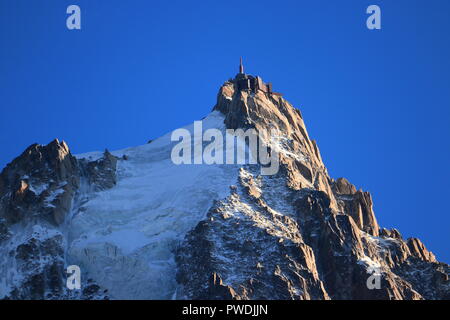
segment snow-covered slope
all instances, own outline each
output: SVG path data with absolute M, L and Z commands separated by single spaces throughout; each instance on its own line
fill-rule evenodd
M 111 297 L 121 299 L 132 297 L 140 299 L 167 299 L 173 297 L 176 287 L 175 275 L 176 271 L 173 252 L 186 233 L 202 220 L 215 199 L 223 199 L 229 195 L 230 186 L 237 183 L 237 166 L 223 165 L 174 165 L 170 157 L 172 148 L 176 142 L 171 142 L 170 133 L 145 145 L 112 152 L 119 160 L 117 166 L 117 185 L 111 189 L 98 192 L 81 195 L 80 203 L 76 205 L 70 223 L 70 244 L 68 255 L 70 263 L 78 264 L 83 271 L 95 277 L 99 284 L 109 289 Z M 204 130 L 209 128 L 226 129 L 223 122 L 224 116 L 215 110 L 202 121 Z M 102 152 L 75 156 L 79 158 L 96 159 L 102 157 Z M 184 128 L 193 133 L 193 125 Z M 124 154 L 127 160 L 123 160 Z

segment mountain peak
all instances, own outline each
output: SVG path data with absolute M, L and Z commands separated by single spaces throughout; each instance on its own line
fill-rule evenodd
M 147 144 L 116 151 L 96 152 L 73 156 L 64 141 L 55 140 L 45 146 L 33 144 L 0 173 L 0 258 L 0 280 L 0 298 L 27 299 L 171 299 L 446 299 L 450 298 L 449 266 L 436 260 L 419 239 L 404 240 L 398 231 L 380 228 L 376 219 L 371 194 L 358 189 L 345 178 L 333 179 L 329 175 L 316 142 L 309 137 L 301 112 L 293 106 L 259 77 L 245 74 L 241 59 L 238 74 L 220 87 L 213 111 L 202 120 L 202 128 L 222 133 L 239 129 L 270 133 L 264 141 L 271 153 L 278 155 L 279 170 L 271 175 L 261 175 L 261 164 L 175 164 L 171 156 L 175 144 L 170 133 Z M 76 294 L 66 288 L 64 278 L 66 264 L 78 265 L 83 273 L 82 290 Z M 182 129 L 190 134 L 195 131 L 195 123 Z M 193 148 L 203 147 L 204 141 L 194 139 Z

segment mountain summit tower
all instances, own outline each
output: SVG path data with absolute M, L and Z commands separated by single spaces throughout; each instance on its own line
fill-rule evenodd
M 244 70 L 243 61 L 242 57 L 240 57 L 239 73 L 240 74 L 244 74 Z

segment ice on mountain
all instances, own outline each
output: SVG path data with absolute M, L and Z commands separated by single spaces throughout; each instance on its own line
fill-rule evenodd
M 169 133 L 149 144 L 112 152 L 116 157 L 128 156 L 128 160 L 118 160 L 117 175 L 117 185 L 111 189 L 89 195 L 90 200 L 85 203 L 70 223 L 70 237 L 72 241 L 69 251 L 69 259 L 75 264 L 79 264 L 83 271 L 94 276 L 98 282 L 108 288 L 112 297 L 122 299 L 133 297 L 140 299 L 169 299 L 173 294 L 176 285 L 173 252 L 186 233 L 202 220 L 215 199 L 223 199 L 229 195 L 229 186 L 236 183 L 238 172 L 238 165 L 174 165 L 170 157 L 173 144 Z M 223 116 L 218 112 L 213 112 L 203 120 L 203 129 L 216 128 L 224 132 Z M 76 156 L 93 159 L 100 153 L 92 153 Z M 193 124 L 186 128 L 193 133 Z

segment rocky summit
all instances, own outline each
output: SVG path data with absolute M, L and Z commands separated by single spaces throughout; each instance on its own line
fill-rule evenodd
M 450 299 L 449 265 L 438 261 L 418 238 L 404 239 L 397 229 L 388 230 L 378 225 L 370 193 L 360 190 L 344 178 L 334 179 L 328 174 L 316 142 L 310 139 L 301 113 L 259 78 L 244 74 L 242 68 L 237 76 L 221 85 L 213 111 L 202 120 L 204 130 L 212 128 L 225 133 L 227 129 L 271 130 L 273 134 L 265 143 L 279 155 L 280 169 L 275 175 L 260 175 L 260 164 L 226 164 L 176 165 L 171 160 L 171 152 L 176 142 L 172 141 L 170 133 L 141 146 L 118 150 L 72 155 L 66 142 L 55 140 L 46 145 L 33 144 L 3 169 L 0 175 L 0 299 L 344 299 Z M 80 266 L 81 274 L 81 289 L 70 290 L 66 283 L 68 265 Z M 192 132 L 193 125 L 184 127 Z

